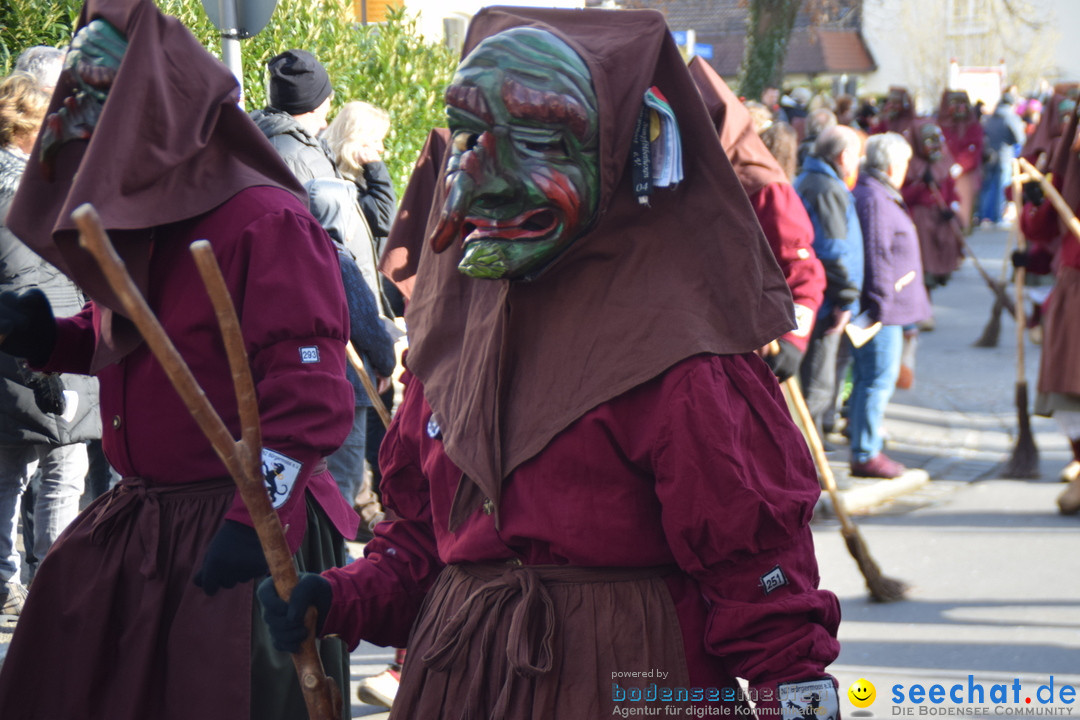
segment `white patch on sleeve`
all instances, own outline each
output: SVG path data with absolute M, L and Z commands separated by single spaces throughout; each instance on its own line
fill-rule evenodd
M 320 362 L 320 357 L 319 348 L 316 346 L 306 346 L 300 348 L 300 353 L 301 363 L 305 364 L 318 363 Z
M 302 465 L 301 463 L 273 450 L 263 448 L 261 457 L 263 477 L 274 509 L 280 509 L 290 497 L 299 475 Z
M 794 305 L 796 324 L 796 329 L 791 332 L 798 337 L 808 337 L 812 329 L 815 317 L 814 311 L 804 305 L 796 304 Z
M 839 703 L 833 680 L 829 677 L 818 680 L 778 685 L 778 690 L 783 720 L 839 720 Z

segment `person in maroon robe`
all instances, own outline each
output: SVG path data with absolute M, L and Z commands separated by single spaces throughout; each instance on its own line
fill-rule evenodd
M 915 112 L 914 102 L 906 87 L 900 86 L 891 86 L 883 103 L 878 120 L 871 130 L 871 134 L 875 134 L 887 132 L 895 132 L 905 137 L 914 148 L 917 139 L 914 134 L 914 128 L 918 123 Z
M 915 143 L 912 156 L 901 192 L 918 232 L 922 258 L 924 278 L 928 290 L 944 285 L 959 266 L 963 258 L 956 220 L 960 206 L 955 187 L 953 163 L 939 126 L 934 122 L 924 121 L 914 129 Z
M 291 649 L 306 632 L 296 620 L 316 606 L 322 634 L 408 648 L 392 718 L 503 717 L 602 717 L 649 702 L 686 709 L 745 710 L 735 678 L 745 678 L 761 712 L 838 716 L 835 682 L 824 669 L 838 655 L 836 596 L 820 588 L 808 522 L 820 490 L 810 455 L 767 365 L 754 351 L 795 327 L 789 290 L 662 16 L 657 12 L 488 8 L 473 18 L 459 70 L 446 93 L 451 136 L 406 314 L 410 337 L 404 398 L 381 449 L 385 501 L 395 519 L 378 525 L 363 558 L 345 568 L 303 576 L 287 603 L 265 582 L 258 592 L 278 646 Z M 643 167 L 653 160 L 648 101 L 671 108 L 677 126 L 684 179 L 667 187 L 655 186 Z
M 1050 201 L 1032 187 L 1025 189 L 1025 203 L 1020 217 L 1021 229 L 1030 243 L 1027 251 L 1013 261 L 1038 274 L 1052 273 L 1055 279 L 1053 287 L 1041 308 L 1043 337 L 1034 410 L 1037 414 L 1054 418 L 1070 444 L 1074 456 L 1061 472 L 1061 480 L 1070 484 L 1057 500 L 1060 513 L 1070 515 L 1080 513 L 1080 365 L 1076 360 L 1080 350 L 1080 314 L 1077 310 L 1077 302 L 1080 297 L 1080 240 L 1067 227 Z M 1074 213 L 1080 210 L 1080 134 L 1080 108 L 1074 107 L 1066 118 L 1065 127 L 1046 165 L 1055 186 Z
M 303 192 L 277 154 L 239 106 L 236 79 L 176 19 L 162 15 L 151 0 L 90 0 L 85 6 L 43 129 L 7 220 L 11 231 L 77 282 L 93 300 L 76 316 L 55 318 L 41 295 L 0 295 L 0 350 L 27 358 L 40 370 L 97 374 L 100 380 L 104 451 L 123 479 L 89 506 L 60 537 L 42 562 L 0 674 L 0 712 L 6 720 L 101 718 L 111 720 L 302 717 L 305 705 L 290 657 L 270 647 L 265 627 L 252 611 L 255 579 L 266 575 L 266 561 L 233 481 L 77 237 L 70 212 L 85 202 L 93 204 L 138 287 L 234 437 L 241 433 L 237 402 L 218 324 L 188 248 L 194 240 L 209 240 L 236 308 L 257 394 L 265 466 L 282 468 L 268 488 L 299 566 L 319 570 L 344 562 L 344 537 L 355 537 L 357 518 L 342 497 L 322 460 L 344 440 L 351 425 L 353 393 L 344 372 L 348 313 L 333 245 L 303 204 Z M 328 639 L 321 647 L 330 674 L 347 679 L 347 654 L 340 642 Z
M 1043 171 L 1050 167 L 1051 159 L 1056 156 L 1056 147 L 1076 104 L 1077 99 L 1080 94 L 1080 86 L 1076 83 L 1058 83 L 1054 87 L 1051 97 L 1046 103 L 1035 128 L 1028 136 L 1019 155 Z
M 795 305 L 796 328 L 779 339 L 780 353 L 763 353 L 767 361 L 782 381 L 798 372 L 825 289 L 825 272 L 813 249 L 814 230 L 810 219 L 789 178 L 759 136 L 749 112 L 718 74 L 701 57 L 694 57 L 689 64 L 690 72 L 701 93 L 717 131 L 723 149 L 734 169 L 785 277 Z
M 965 90 L 943 92 L 938 114 L 938 124 L 944 137 L 946 146 L 954 162 L 960 169 L 960 174 L 955 177 L 955 190 L 960 206 L 958 217 L 965 229 L 970 226 L 976 200 L 980 193 L 983 144 L 983 130 Z

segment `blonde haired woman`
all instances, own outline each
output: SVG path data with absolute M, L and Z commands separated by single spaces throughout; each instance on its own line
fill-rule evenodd
M 362 101 L 352 101 L 343 105 L 322 136 L 342 176 L 356 184 L 358 188 L 358 199 L 380 250 L 383 241 L 388 234 L 396 209 L 396 198 L 388 170 L 382 160 L 384 150 L 383 141 L 390 128 L 390 117 L 386 111 Z

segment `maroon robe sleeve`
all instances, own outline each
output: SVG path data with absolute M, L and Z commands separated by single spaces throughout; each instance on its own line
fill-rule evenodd
M 380 464 L 383 474 L 383 504 L 390 512 L 394 522 L 381 522 L 374 530 L 375 537 L 364 546 L 364 559 L 342 568 L 333 568 L 323 573 L 332 586 L 332 604 L 322 632 L 341 636 L 351 650 L 363 639 L 382 646 L 406 647 L 409 633 L 425 596 L 442 567 L 434 532 L 428 480 L 422 468 L 417 440 L 425 430 L 426 417 L 420 384 L 406 372 L 402 378 L 406 388 L 402 404 L 396 413 L 380 448 Z
M 809 452 L 768 369 L 754 356 L 727 356 L 694 366 L 666 390 L 663 409 L 657 420 L 662 426 L 654 453 L 657 493 L 663 506 L 662 525 L 677 564 L 697 581 L 709 607 L 705 635 L 706 650 L 722 659 L 731 676 L 744 678 L 762 694 L 776 695 L 779 684 L 827 677 L 824 668 L 838 656 L 839 602 L 833 593 L 818 588 L 819 577 L 809 523 L 820 489 Z
M 813 249 L 814 229 L 804 206 L 793 187 L 787 183 L 772 183 L 764 186 L 750 197 L 755 213 L 786 280 L 796 306 L 797 328 L 782 337 L 805 353 L 814 320 L 823 297 L 826 283 L 824 270 Z
M 243 228 L 235 242 L 214 244 L 228 286 L 241 313 L 241 327 L 255 382 L 264 449 L 279 453 L 301 465 L 289 497 L 278 510 L 291 550 L 296 551 L 306 528 L 306 513 L 303 498 L 313 471 L 321 466 L 323 458 L 339 447 L 352 427 L 353 393 L 345 374 L 345 341 L 348 336 L 348 315 L 336 254 L 328 238 L 312 217 L 286 209 L 260 217 Z M 251 520 L 238 494 L 225 518 L 251 525 Z M 340 528 L 339 507 L 324 508 Z M 319 482 L 326 484 L 329 475 L 320 471 Z M 315 493 L 321 501 L 333 497 L 325 493 Z

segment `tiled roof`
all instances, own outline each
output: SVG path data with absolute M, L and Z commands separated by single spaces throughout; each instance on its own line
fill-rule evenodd
M 859 32 L 854 30 L 833 30 L 821 28 L 809 28 L 793 31 L 789 41 L 783 71 L 788 74 L 858 73 L 870 73 L 876 69 L 876 65 Z M 745 38 L 744 34 L 706 35 L 699 33 L 696 40 L 700 44 L 713 45 L 713 56 L 708 63 L 724 77 L 731 77 L 737 74 L 745 52 Z
M 825 21 L 813 26 L 810 16 L 801 11 L 789 41 L 784 70 L 788 74 L 867 73 L 876 70 L 876 65 L 859 31 L 859 17 L 862 0 L 836 0 L 836 11 Z M 619 4 L 626 8 L 653 8 L 664 14 L 671 29 L 675 31 L 694 29 L 698 43 L 713 46 L 713 56 L 708 63 L 724 77 L 736 76 L 744 57 L 748 10 L 742 0 L 625 0 Z M 587 5 L 599 5 L 602 0 L 587 0 Z
M 745 0 L 624 0 L 618 4 L 626 8 L 650 8 L 658 10 L 664 14 L 673 30 L 695 29 L 699 34 L 744 33 L 749 12 Z M 813 18 L 804 9 L 799 12 L 794 26 L 798 29 L 816 25 L 824 27 L 854 29 L 858 27 L 862 0 L 834 0 L 827 18 Z M 600 0 L 586 3 L 600 5 Z

